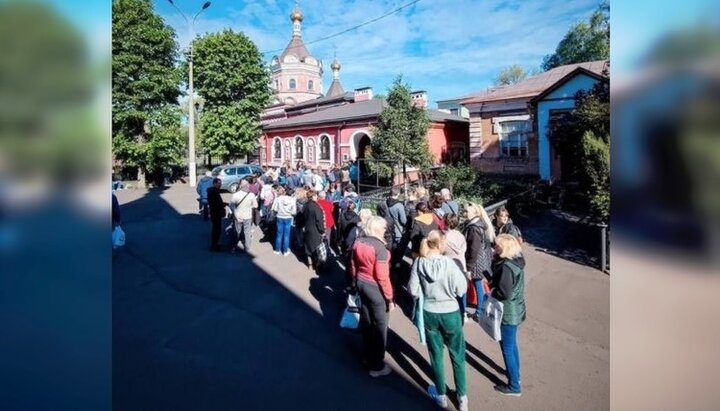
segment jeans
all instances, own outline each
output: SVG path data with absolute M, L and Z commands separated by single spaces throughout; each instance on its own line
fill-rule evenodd
M 384 360 L 387 342 L 388 316 L 388 306 L 377 284 L 373 284 L 361 280 L 357 281 L 358 289 L 361 298 L 360 319 L 360 327 L 363 339 L 363 356 L 370 369 L 377 372 L 385 367 Z
M 482 310 L 482 306 L 485 299 L 485 294 L 483 290 L 482 282 L 481 278 L 476 280 L 472 280 L 476 291 L 477 299 L 477 307 L 476 312 L 480 312 Z M 461 315 L 463 311 L 467 306 L 467 293 L 460 298 L 463 300 L 459 301 L 461 311 Z
M 506 368 L 506 372 L 508 380 L 508 385 L 509 389 L 515 392 L 521 392 L 520 377 L 520 364 L 519 351 L 517 341 L 517 337 L 518 325 L 507 325 L 503 324 L 501 327 L 501 339 L 500 344 Z
M 284 254 L 289 251 L 290 243 L 290 238 L 292 222 L 292 217 L 287 218 L 276 218 L 277 226 L 277 232 L 275 238 L 275 250 Z
M 243 235 L 242 241 L 245 251 L 250 251 L 252 245 L 252 241 L 253 223 L 252 219 L 247 219 L 245 220 L 235 220 L 235 228 L 237 235 L 238 247 L 241 241 L 241 235 Z
M 456 391 L 459 396 L 465 395 L 467 391 L 465 357 L 465 343 L 461 319 L 457 311 L 442 314 L 423 311 L 424 321 L 428 349 L 434 374 L 434 381 L 439 395 L 445 395 L 446 389 L 444 367 L 444 346 L 447 346 L 452 365 Z

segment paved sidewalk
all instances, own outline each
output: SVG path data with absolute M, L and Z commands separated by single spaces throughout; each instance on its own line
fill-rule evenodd
M 159 191 L 126 190 L 117 192 L 128 244 L 113 255 L 113 402 L 117 410 L 224 410 L 287 409 L 300 410 L 437 409 L 424 393 L 432 375 L 426 348 L 418 343 L 417 331 L 400 309 L 391 314 L 387 361 L 395 372 L 379 379 L 370 378 L 359 363 L 360 334 L 338 328 L 343 307 L 342 276 L 338 273 L 318 278 L 293 256 L 283 257 L 273 254 L 271 246 L 255 239 L 253 255 L 208 252 L 210 224 L 198 216 L 195 189 L 179 184 Z M 466 325 L 470 409 L 537 410 L 606 410 L 609 406 L 609 277 L 596 270 L 543 253 L 525 244 L 528 318 L 519 331 L 523 387 L 523 397 L 507 398 L 493 392 L 493 384 L 504 379 L 504 365 L 498 344 L 489 339 L 475 323 Z M 449 359 L 446 354 L 448 385 L 453 388 Z M 458 405 L 452 395 L 449 410 Z

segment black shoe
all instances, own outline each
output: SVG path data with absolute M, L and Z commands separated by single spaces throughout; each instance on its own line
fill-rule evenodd
M 520 397 L 521 395 L 521 391 L 513 391 L 506 385 L 504 384 L 494 385 L 494 389 L 498 392 L 503 395 L 509 396 Z

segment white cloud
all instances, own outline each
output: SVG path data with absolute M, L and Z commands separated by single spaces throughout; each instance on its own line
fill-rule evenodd
M 597 6 L 599 0 L 554 0 L 500 1 L 456 0 L 449 2 L 442 0 L 422 0 L 416 4 L 380 20 L 334 38 L 306 45 L 313 55 L 327 63 L 332 60 L 335 47 L 342 65 L 341 78 L 346 89 L 370 85 L 383 94 L 395 75 L 402 73 L 413 87 L 427 90 L 431 101 L 467 94 L 489 86 L 499 69 L 515 63 L 531 68 L 539 66 L 544 55 L 551 53 L 571 25 L 587 17 Z M 283 49 L 291 37 L 292 29 L 289 16 L 295 2 L 286 0 L 254 0 L 233 5 L 222 18 L 201 16 L 196 23 L 196 33 L 215 32 L 227 27 L 244 32 L 264 51 Z M 304 14 L 303 37 L 306 43 L 341 31 L 379 16 L 408 2 L 397 0 L 366 1 L 308 0 L 300 3 Z M 169 24 L 176 28 L 181 46 L 188 45 L 187 26 L 178 14 L 165 15 Z M 326 73 L 326 88 L 331 77 Z

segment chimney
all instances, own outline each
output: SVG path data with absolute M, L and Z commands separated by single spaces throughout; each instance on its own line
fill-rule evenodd
M 357 102 L 372 100 L 373 98 L 373 92 L 371 87 L 362 87 L 364 88 L 355 89 L 354 92 L 354 101 Z
M 427 95 L 426 91 L 422 90 L 418 91 L 411 92 L 411 98 L 412 104 L 416 107 L 427 108 Z

